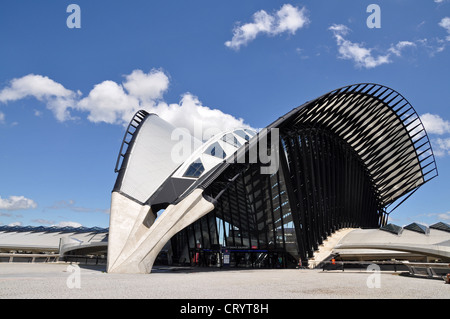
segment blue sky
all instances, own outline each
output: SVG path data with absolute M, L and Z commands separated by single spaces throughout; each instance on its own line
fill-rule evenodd
M 415 221 L 430 224 L 440 221 L 450 222 L 450 79 L 450 0 L 425 0 L 413 2 L 404 0 L 376 1 L 150 1 L 82 1 L 17 1 L 0 1 L 0 225 L 75 225 L 108 227 L 111 190 L 115 180 L 114 166 L 124 132 L 124 125 L 136 109 L 143 108 L 154 111 L 177 126 L 184 125 L 191 129 L 197 124 L 194 119 L 204 119 L 206 125 L 224 128 L 239 125 L 264 127 L 293 108 L 336 88 L 355 83 L 372 82 L 393 88 L 406 97 L 423 119 L 435 152 L 439 176 L 425 185 L 391 215 L 390 221 L 402 225 Z M 366 10 L 371 3 L 379 4 L 382 28 L 368 28 L 366 21 L 370 14 Z M 66 22 L 71 13 L 65 11 L 72 2 L 81 8 L 81 28 L 69 28 Z

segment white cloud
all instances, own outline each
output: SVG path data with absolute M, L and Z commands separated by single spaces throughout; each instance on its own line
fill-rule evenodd
M 14 222 L 7 225 L 11 227 L 18 226 L 22 226 L 22 222 Z
M 63 85 L 43 76 L 31 74 L 11 81 L 9 86 L 0 91 L 0 102 L 14 101 L 31 96 L 46 103 L 47 108 L 51 109 L 58 120 L 63 121 L 74 119 L 70 112 L 85 112 L 89 121 L 96 123 L 103 122 L 111 124 L 127 125 L 133 116 L 140 108 L 156 114 L 176 127 L 188 128 L 192 134 L 198 125 L 205 129 L 213 127 L 220 131 L 240 127 L 249 128 L 242 119 L 236 118 L 219 110 L 204 106 L 198 98 L 190 93 L 183 94 L 179 102 L 170 104 L 163 100 L 163 96 L 169 87 L 169 77 L 161 70 L 154 69 L 146 73 L 141 70 L 135 70 L 124 76 L 124 81 L 120 83 L 109 80 L 96 84 L 86 97 L 81 97 L 81 93 L 65 89 Z M 293 22 L 287 22 L 283 28 L 288 28 L 292 26 Z M 5 116 L 0 112 L 0 122 Z M 36 116 L 41 114 L 34 110 Z
M 438 139 L 433 139 L 433 145 L 432 143 L 433 148 L 433 152 L 436 156 L 441 157 L 448 155 L 450 155 L 450 138 L 436 138 Z
M 33 219 L 32 222 L 39 225 L 48 225 L 51 227 L 57 227 L 61 228 L 66 227 L 70 227 L 77 228 L 82 227 L 82 224 L 78 223 L 79 222 L 67 221 L 62 221 L 58 223 L 52 220 L 40 219 Z
M 338 37 L 341 36 L 347 35 L 351 30 L 346 26 L 341 24 L 333 24 L 333 25 L 329 27 L 329 30 L 333 31 Z
M 39 75 L 30 74 L 21 78 L 10 81 L 10 87 L 5 89 L 0 92 L 0 101 L 4 101 L 15 100 L 23 98 L 27 96 L 33 96 L 38 99 L 48 98 L 52 96 L 63 97 L 69 97 L 72 93 L 71 91 L 66 89 L 60 84 L 46 77 Z
M 151 70 L 147 75 L 141 70 L 135 70 L 130 74 L 126 76 L 126 80 L 123 84 L 124 88 L 128 91 L 130 95 L 135 97 L 144 102 L 151 102 L 155 100 L 161 99 L 168 88 L 169 84 L 169 78 L 163 71 L 159 70 Z
M 426 113 L 422 115 L 421 114 L 420 118 L 428 134 L 438 135 L 442 137 L 432 137 L 431 140 L 434 154 L 439 157 L 450 155 L 450 137 L 445 134 L 450 134 L 450 121 L 445 120 L 438 115 L 434 114 Z
M 15 210 L 33 209 L 37 207 L 37 203 L 31 199 L 29 199 L 23 196 L 11 196 L 8 198 L 2 199 L 0 196 L 0 210 L 14 211 Z
M 439 26 L 440 26 L 446 30 L 449 35 L 446 38 L 447 41 L 450 41 L 450 17 L 445 17 L 440 21 Z
M 443 213 L 438 214 L 436 215 L 439 220 L 450 220 L 450 210 L 449 212 Z
M 435 114 L 426 113 L 422 115 L 421 114 L 420 118 L 428 134 L 437 134 L 441 135 L 446 133 L 450 133 L 450 122 L 441 118 L 440 116 Z
M 425 38 L 424 39 L 420 39 L 416 41 L 417 43 L 427 51 L 430 57 L 432 57 L 436 55 L 436 54 L 444 51 L 446 47 L 446 41 L 442 39 L 438 38 L 433 38 L 429 39 Z
M 372 68 L 385 64 L 393 62 L 391 57 L 401 57 L 405 49 L 410 48 L 422 48 L 426 50 L 431 57 L 445 50 L 448 41 L 450 41 L 450 17 L 445 17 L 439 22 L 439 26 L 445 29 L 449 35 L 444 39 L 439 37 L 419 39 L 414 41 L 400 41 L 396 44 L 392 44 L 384 53 L 382 52 L 376 56 L 372 53 L 374 49 L 365 47 L 363 43 L 355 43 L 350 41 L 346 37 L 351 30 L 347 26 L 340 24 L 333 24 L 329 29 L 334 35 L 338 46 L 339 58 L 353 61 L 357 67 Z
M 272 33 L 276 34 L 286 32 L 293 34 L 299 29 L 303 27 L 310 22 L 306 15 L 306 11 L 305 7 L 299 9 L 289 4 L 285 4 L 276 14 L 277 17 L 276 22 L 276 26 Z
M 365 48 L 362 44 L 358 43 L 354 43 L 344 38 L 350 31 L 350 29 L 344 25 L 337 25 L 335 24 L 328 28 L 333 32 L 336 41 L 338 46 L 339 58 L 353 61 L 357 67 L 363 67 L 368 69 L 373 68 L 386 63 L 391 63 L 390 56 L 390 52 L 384 55 L 372 56 L 372 49 Z
M 401 41 L 396 44 L 391 46 L 389 50 L 389 51 L 399 57 L 401 56 L 401 51 L 406 48 L 409 47 L 415 47 L 416 45 L 415 43 L 408 41 Z
M 95 123 L 100 122 L 105 122 L 111 124 L 126 124 L 131 118 L 133 113 L 135 113 L 140 107 L 138 99 L 126 93 L 122 85 L 108 80 L 94 86 L 87 97 L 80 100 L 77 104 L 77 109 L 84 111 L 89 112 L 88 120 Z
M 53 225 L 51 226 L 60 227 L 70 227 L 77 228 L 82 227 L 82 224 L 78 223 L 79 222 L 67 221 L 63 221 Z
M 206 136 L 202 136 L 206 131 L 218 133 L 220 131 L 228 130 L 239 127 L 246 128 L 250 128 L 250 126 L 245 124 L 243 119 L 238 119 L 217 109 L 212 109 L 203 105 L 201 101 L 195 96 L 190 93 L 186 93 L 182 97 L 179 103 L 167 105 L 166 103 L 161 103 L 152 109 L 151 110 L 162 118 L 176 127 L 187 128 L 193 135 L 201 140 Z
M 163 71 L 152 69 L 149 73 L 145 73 L 141 70 L 135 70 L 130 74 L 125 76 L 125 81 L 120 84 L 108 80 L 94 86 L 94 89 L 90 91 L 89 95 L 78 102 L 76 107 L 80 110 L 89 112 L 88 119 L 93 122 L 104 122 L 112 124 L 127 124 L 134 114 L 140 109 L 146 109 L 151 110 L 159 103 L 169 86 L 169 78 Z
M 385 64 L 392 63 L 392 56 L 401 57 L 403 52 L 406 48 L 417 47 L 416 43 L 409 41 L 400 41 L 396 44 L 392 44 L 383 54 L 383 52 L 378 55 L 372 53 L 374 49 L 365 47 L 363 43 L 353 43 L 345 37 L 352 31 L 347 26 L 340 24 L 334 24 L 328 28 L 332 31 L 337 43 L 339 55 L 339 58 L 353 61 L 356 67 L 370 69 Z
M 415 42 L 419 45 L 428 51 L 430 57 L 434 57 L 437 54 L 444 51 L 448 45 L 448 42 L 450 42 L 450 17 L 445 17 L 437 24 L 441 27 L 445 29 L 448 35 L 444 39 L 438 36 L 429 38 L 420 39 Z
M 64 121 L 71 118 L 68 108 L 73 107 L 75 102 L 76 96 L 80 94 L 67 89 L 62 85 L 45 76 L 30 74 L 23 77 L 11 80 L 9 86 L 0 91 L 0 102 L 6 103 L 10 101 L 14 101 L 28 97 L 33 97 L 45 103 L 48 109 L 52 110 L 56 118 L 60 121 Z
M 243 121 L 221 111 L 204 106 L 197 97 L 189 93 L 183 94 L 180 102 L 169 104 L 161 99 L 169 86 L 169 77 L 162 71 L 153 70 L 146 74 L 140 70 L 135 70 L 129 75 L 125 75 L 126 81 L 121 84 L 111 81 L 106 81 L 96 85 L 86 98 L 82 99 L 76 106 L 81 110 L 89 112 L 88 119 L 93 122 L 105 122 L 113 124 L 127 124 L 137 110 L 142 109 L 156 114 L 176 127 L 183 127 L 189 129 L 191 133 L 195 132 L 195 127 L 200 126 L 204 129 L 215 127 L 221 130 L 225 130 L 240 127 L 249 127 Z
M 438 220 L 439 221 L 443 221 L 445 222 L 450 220 L 450 211 L 442 213 L 429 213 L 425 215 L 428 217 L 432 217 Z
M 253 22 L 248 23 L 235 27 L 233 31 L 233 36 L 231 40 L 225 42 L 225 45 L 230 48 L 237 50 L 242 46 L 255 39 L 260 34 L 276 35 L 285 32 L 293 34 L 299 29 L 305 27 L 309 22 L 309 18 L 307 17 L 306 10 L 304 7 L 300 9 L 289 4 L 284 4 L 280 9 L 272 15 L 263 10 L 261 10 L 253 14 Z

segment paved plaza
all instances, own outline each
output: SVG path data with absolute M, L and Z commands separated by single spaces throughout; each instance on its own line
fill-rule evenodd
M 62 298 L 67 299 L 76 298 L 91 299 L 114 298 L 183 299 L 278 299 L 323 298 L 330 299 L 341 298 L 378 299 L 382 298 L 409 299 L 450 299 L 450 286 L 442 280 L 418 278 L 409 276 L 402 272 L 368 272 L 364 270 L 328 271 L 305 269 L 291 269 L 207 270 L 201 271 L 197 269 L 160 267 L 150 274 L 109 274 L 104 272 L 104 267 L 89 267 L 59 263 L 1 263 L 0 268 L 0 298 Z

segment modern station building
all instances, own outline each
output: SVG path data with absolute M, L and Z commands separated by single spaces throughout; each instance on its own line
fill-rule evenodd
M 112 194 L 108 247 L 108 272 L 131 273 L 150 273 L 156 258 L 165 258 L 174 263 L 213 265 L 232 263 L 244 267 L 296 267 L 299 263 L 305 265 L 325 239 L 341 228 L 377 229 L 387 225 L 389 214 L 423 185 L 438 174 L 430 143 L 420 118 L 406 99 L 394 90 L 377 84 L 358 84 L 340 88 L 325 94 L 294 109 L 258 132 L 246 129 L 238 129 L 217 134 L 205 142 L 196 140 L 192 135 L 184 136 L 184 140 L 197 146 L 192 153 L 180 152 L 180 141 L 173 138 L 174 127 L 156 115 L 141 111 L 137 112 L 127 129 L 116 165 L 117 178 Z

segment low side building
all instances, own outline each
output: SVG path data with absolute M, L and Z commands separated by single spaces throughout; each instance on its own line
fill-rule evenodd
M 106 261 L 106 256 L 108 241 L 108 229 L 96 227 L 48 227 L 40 226 L 36 227 L 30 226 L 0 226 L 0 261 L 4 262 L 23 261 L 27 262 L 34 261 L 55 261 L 59 260 L 84 261 L 89 257 L 102 257 Z
M 357 229 L 350 232 L 334 247 L 333 254 L 339 256 L 337 259 L 347 261 L 390 261 L 388 260 L 419 262 L 450 262 L 450 226 L 444 222 L 439 222 L 428 227 L 417 223 L 412 223 L 406 226 L 402 227 L 393 224 L 389 224 L 378 229 Z

